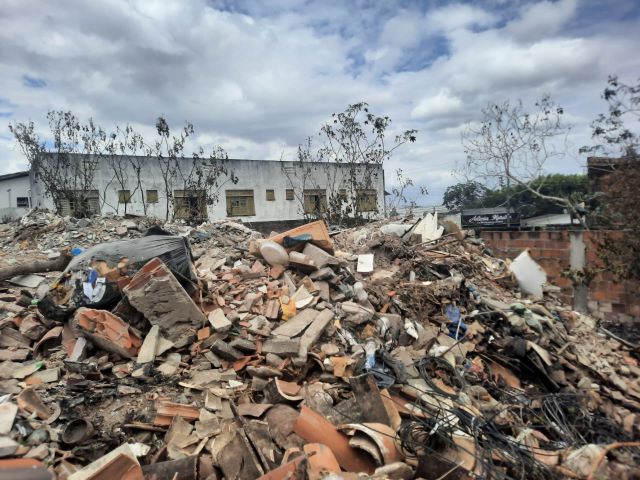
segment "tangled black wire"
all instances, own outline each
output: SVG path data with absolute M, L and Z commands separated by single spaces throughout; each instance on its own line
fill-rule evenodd
M 464 380 L 457 371 L 448 361 L 441 357 L 427 356 L 418 361 L 415 365 L 422 379 L 436 392 L 444 397 L 453 398 L 458 398 L 458 393 L 453 394 L 443 390 L 432 380 L 438 376 L 444 384 L 460 392 L 465 384 Z

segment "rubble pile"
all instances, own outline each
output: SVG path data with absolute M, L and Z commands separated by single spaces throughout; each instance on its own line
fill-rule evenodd
M 632 478 L 639 475 L 640 379 L 638 347 L 600 328 L 592 318 L 572 311 L 557 300 L 554 287 L 541 282 L 526 259 L 514 265 L 491 256 L 480 240 L 429 215 L 416 223 L 379 222 L 330 234 L 322 220 L 266 238 L 238 223 L 221 221 L 194 228 L 176 224 L 154 225 L 146 220 L 94 219 L 86 226 L 38 213 L 3 232 L 8 256 L 69 248 L 75 255 L 65 270 L 36 285 L 21 277 L 4 283 L 0 297 L 0 478 L 73 479 L 301 479 Z M 544 294 L 526 295 L 532 284 Z

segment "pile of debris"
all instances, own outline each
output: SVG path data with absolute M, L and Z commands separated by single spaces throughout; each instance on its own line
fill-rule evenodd
M 175 224 L 160 227 L 139 221 L 120 236 L 121 219 L 97 220 L 66 245 L 75 252 L 65 269 L 49 282 L 0 289 L 0 479 L 26 478 L 59 479 L 267 479 L 374 478 L 378 479 L 551 478 L 629 478 L 639 475 L 640 377 L 637 347 L 599 328 L 591 318 L 561 306 L 540 270 L 526 253 L 511 264 L 491 256 L 481 241 L 428 215 L 416 223 L 381 222 L 330 234 L 321 220 L 266 238 L 240 224 L 226 221 L 193 228 Z M 26 224 L 5 233 L 24 251 L 52 248 L 50 235 L 71 232 L 64 223 L 54 229 Z M 109 229 L 97 234 L 97 224 L 113 221 Z

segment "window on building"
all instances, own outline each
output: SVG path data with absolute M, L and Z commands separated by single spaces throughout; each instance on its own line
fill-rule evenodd
M 146 190 L 146 201 L 148 204 L 153 203 L 158 203 L 158 191 L 156 190 Z
M 273 189 L 267 189 L 266 192 L 266 200 L 269 201 L 275 201 L 275 193 Z
M 17 207 L 20 208 L 29 208 L 29 198 L 27 197 L 17 197 Z
M 294 200 L 294 190 L 292 189 L 286 189 L 286 200 Z
M 118 193 L 118 202 L 121 204 L 127 204 L 131 202 L 131 194 L 130 190 L 119 190 Z
M 203 219 L 207 218 L 206 192 L 203 190 L 175 190 L 173 202 L 174 204 L 174 217 L 177 219 L 192 220 Z
M 255 215 L 254 196 L 253 190 L 226 190 L 225 194 L 226 196 L 226 200 L 227 216 L 231 217 L 240 216 L 251 216 Z
M 67 191 L 65 196 L 59 200 L 60 202 L 60 213 L 64 216 L 76 216 L 95 215 L 100 213 L 100 207 L 99 194 L 97 190 L 88 190 L 84 191 L 80 190 L 74 191 Z
M 327 208 L 326 190 L 322 189 L 316 189 L 312 190 L 303 190 L 304 200 L 304 212 L 307 214 L 312 214 L 325 213 Z
M 368 190 L 357 190 L 356 195 L 357 193 L 356 201 L 357 205 L 356 207 L 358 212 L 364 212 L 377 211 L 377 194 L 376 190 L 366 189 Z

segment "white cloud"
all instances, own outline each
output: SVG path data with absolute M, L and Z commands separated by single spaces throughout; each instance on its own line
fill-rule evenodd
M 485 2 L 480 6 L 456 3 L 428 9 L 427 2 L 401 8 L 394 2 L 362 2 L 282 0 L 277 2 L 196 0 L 191 1 L 53 0 L 44 4 L 35 0 L 3 0 L 0 21 L 0 174 L 26 165 L 8 131 L 8 122 L 34 120 L 45 135 L 45 114 L 48 109 L 70 109 L 84 118 L 91 116 L 109 128 L 127 122 L 152 133 L 156 117 L 163 113 L 175 127 L 188 120 L 195 124 L 200 144 L 220 143 L 233 158 L 293 158 L 297 144 L 316 134 L 322 122 L 351 102 L 366 100 L 374 112 L 391 116 L 394 129 L 418 128 L 418 142 L 399 150 L 388 171 L 401 167 L 417 182 L 439 193 L 452 182 L 450 172 L 462 155 L 460 132 L 465 122 L 478 120 L 481 107 L 491 100 L 521 99 L 527 104 L 544 93 L 551 93 L 576 121 L 571 141 L 577 146 L 589 140 L 588 122 L 605 107 L 599 96 L 610 72 L 635 79 L 640 71 L 640 57 L 632 55 L 640 39 L 640 22 L 625 9 L 624 21 L 594 15 L 577 0 L 539 1 L 515 3 Z M 30 88 L 25 84 L 24 75 L 45 81 L 45 88 Z M 554 163 L 553 168 L 578 168 L 574 161 L 569 167 Z M 429 202 L 439 201 L 435 193 Z
M 508 32 L 519 40 L 528 41 L 540 39 L 561 32 L 562 28 L 576 13 L 578 5 L 578 0 L 560 0 L 555 2 L 549 1 L 544 1 L 530 5 L 524 7 L 519 18 L 509 23 L 507 27 Z
M 428 17 L 430 28 L 435 31 L 448 31 L 461 29 L 471 27 L 486 27 L 496 22 L 497 17 L 486 10 L 470 5 L 454 3 L 437 9 L 430 13 Z
M 428 119 L 440 117 L 459 112 L 462 107 L 462 102 L 459 97 L 451 95 L 450 91 L 445 88 L 440 91 L 437 95 L 424 98 L 420 100 L 411 113 L 411 117 L 417 119 Z

